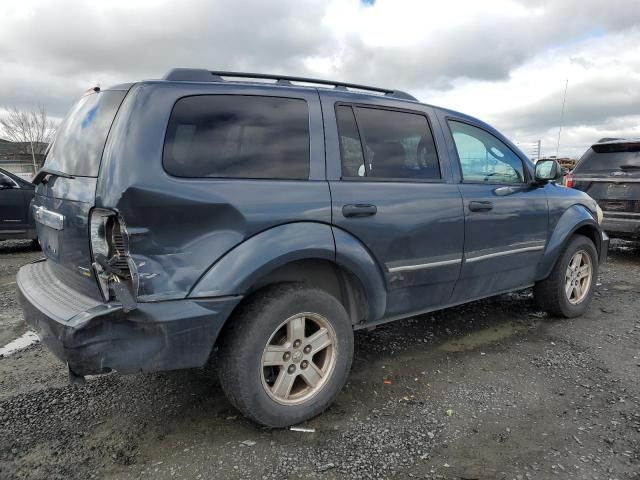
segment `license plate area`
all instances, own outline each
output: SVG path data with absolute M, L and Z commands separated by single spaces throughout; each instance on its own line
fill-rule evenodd
M 608 185 L 607 192 L 607 196 L 622 199 L 629 198 L 631 194 L 631 190 L 627 184 L 621 183 L 612 183 Z
M 38 238 L 42 249 L 47 258 L 59 263 L 60 259 L 59 238 L 59 231 L 43 224 L 39 224 Z

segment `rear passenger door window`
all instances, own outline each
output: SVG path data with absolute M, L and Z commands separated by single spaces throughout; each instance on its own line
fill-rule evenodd
M 372 179 L 405 180 L 441 180 L 441 173 L 432 133 L 426 117 L 422 114 L 366 107 L 354 107 L 347 105 L 337 105 L 336 110 L 340 140 L 343 178 L 368 177 Z
M 522 161 L 508 146 L 491 134 L 477 127 L 461 122 L 449 121 L 449 124 L 460 162 L 464 182 L 485 183 L 516 184 L 525 182 L 525 173 Z
M 254 179 L 309 179 L 309 110 L 305 100 L 300 99 L 265 96 L 231 95 L 202 95 L 182 98 L 176 102 L 170 118 L 164 145 L 163 164 L 168 173 L 182 177 L 243 178 Z

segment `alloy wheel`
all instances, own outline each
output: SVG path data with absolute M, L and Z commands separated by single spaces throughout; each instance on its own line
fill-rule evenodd
M 565 293 L 569 302 L 574 305 L 581 303 L 586 297 L 589 291 L 592 282 L 593 270 L 592 262 L 591 258 L 587 252 L 583 250 L 578 250 L 572 257 L 567 267 L 565 275 Z
M 279 404 L 292 405 L 304 403 L 319 393 L 333 372 L 336 361 L 337 338 L 334 329 L 324 317 L 314 313 L 301 313 L 288 318 L 274 331 L 264 349 L 261 359 L 262 383 L 268 395 Z

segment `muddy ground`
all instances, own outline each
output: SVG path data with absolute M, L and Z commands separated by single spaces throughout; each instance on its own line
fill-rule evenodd
M 314 478 L 543 479 L 547 478 L 640 479 L 640 245 L 614 243 L 608 264 L 602 268 L 595 298 L 586 317 L 570 320 L 551 319 L 536 309 L 528 291 L 508 295 L 399 322 L 356 335 L 356 354 L 350 381 L 330 410 L 304 425 L 316 433 L 262 429 L 240 417 L 220 392 L 213 368 L 126 377 L 114 375 L 91 378 L 85 386 L 69 386 L 64 366 L 39 344 L 0 360 L 0 479 L 105 479 Z M 0 345 L 24 331 L 11 282 L 17 266 L 39 255 L 25 246 L 0 246 Z

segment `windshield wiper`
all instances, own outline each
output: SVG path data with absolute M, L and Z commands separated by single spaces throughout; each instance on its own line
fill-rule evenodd
M 46 179 L 51 176 L 60 177 L 70 179 L 76 178 L 69 174 L 48 168 L 44 167 L 39 170 L 31 182 L 35 185 L 42 183 L 46 183 Z
M 622 165 L 618 167 L 623 170 L 640 169 L 640 165 Z

